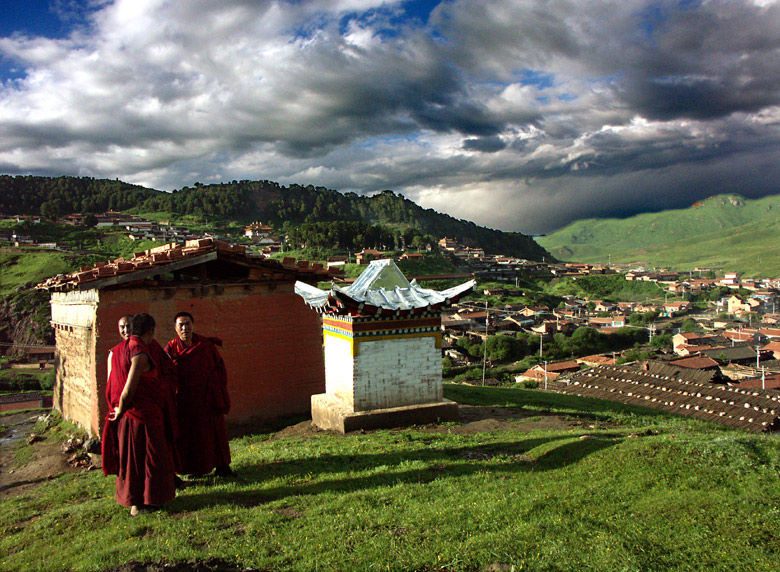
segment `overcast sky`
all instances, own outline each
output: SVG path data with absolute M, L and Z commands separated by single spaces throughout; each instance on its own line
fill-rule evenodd
M 689 205 L 695 200 L 727 191 L 753 198 L 780 193 L 780 2 L 773 0 L 655 1 L 545 0 L 399 1 L 359 0 L 4 0 L 0 26 L 0 172 L 9 174 L 74 175 L 114 178 L 163 190 L 236 179 L 265 179 L 369 194 L 389 188 L 422 205 L 487 226 L 529 234 L 548 232 L 579 218 L 618 216 Z

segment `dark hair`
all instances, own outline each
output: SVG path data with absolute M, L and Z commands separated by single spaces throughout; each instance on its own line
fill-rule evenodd
M 174 317 L 174 322 L 175 324 L 179 317 L 188 317 L 193 324 L 195 322 L 194 318 L 190 313 L 185 311 L 182 311 L 177 313 Z
M 130 330 L 132 335 L 142 336 L 151 331 L 154 330 L 156 323 L 153 317 L 147 313 L 139 313 L 134 316 L 132 320 Z
M 118 322 L 124 319 L 129 323 L 132 321 L 133 315 L 131 314 L 125 314 L 119 318 Z

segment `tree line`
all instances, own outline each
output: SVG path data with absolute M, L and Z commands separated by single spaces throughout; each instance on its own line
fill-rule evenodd
M 489 253 L 499 253 L 536 260 L 551 259 L 550 255 L 528 236 L 518 233 L 509 233 L 484 227 L 421 207 L 399 194 L 386 190 L 372 196 L 361 196 L 351 192 L 343 193 L 328 188 L 293 184 L 286 186 L 267 180 L 245 180 L 205 185 L 197 182 L 168 193 L 114 180 L 85 177 L 48 177 L 0 175 L 0 214 L 41 215 L 53 219 L 70 213 L 95 214 L 113 210 L 137 214 L 159 212 L 193 216 L 204 220 L 227 219 L 246 223 L 259 220 L 286 231 L 304 223 L 322 223 L 355 222 L 398 229 L 413 229 L 421 236 L 446 237 L 455 239 L 468 246 L 479 246 Z

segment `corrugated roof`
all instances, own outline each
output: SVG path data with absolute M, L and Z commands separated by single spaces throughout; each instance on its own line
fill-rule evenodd
M 669 376 L 634 370 L 624 366 L 598 366 L 569 377 L 569 384 L 560 390 L 565 393 L 604 399 L 666 411 L 727 425 L 736 428 L 759 432 L 780 430 L 780 392 L 750 389 L 714 384 L 700 384 Z
M 309 262 L 286 258 L 282 261 L 247 254 L 245 247 L 208 238 L 186 241 L 184 246 L 177 243 L 172 243 L 138 253 L 129 259 L 120 258 L 93 266 L 83 267 L 78 271 L 67 275 L 60 274 L 38 284 L 37 288 L 54 291 L 101 288 L 132 282 L 217 261 L 224 262 L 241 269 L 241 277 L 248 282 L 274 280 L 292 281 L 297 280 L 313 282 L 334 278 L 338 271 L 324 268 L 322 264 L 309 264 Z
M 392 260 L 372 261 L 351 286 L 343 287 L 333 284 L 329 292 L 301 283 L 296 283 L 296 293 L 303 297 L 307 304 L 321 312 L 327 313 L 371 315 L 376 314 L 402 314 L 413 313 L 450 304 L 471 291 L 475 284 L 474 280 L 443 291 L 438 291 L 420 287 L 415 280 L 408 281 Z

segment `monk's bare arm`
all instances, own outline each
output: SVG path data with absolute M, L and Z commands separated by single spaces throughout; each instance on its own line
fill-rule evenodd
M 150 369 L 149 358 L 145 353 L 139 353 L 131 358 L 131 364 L 127 379 L 122 393 L 120 397 L 119 404 L 111 414 L 110 419 L 113 421 L 119 418 L 129 408 L 141 378 L 142 374 Z

